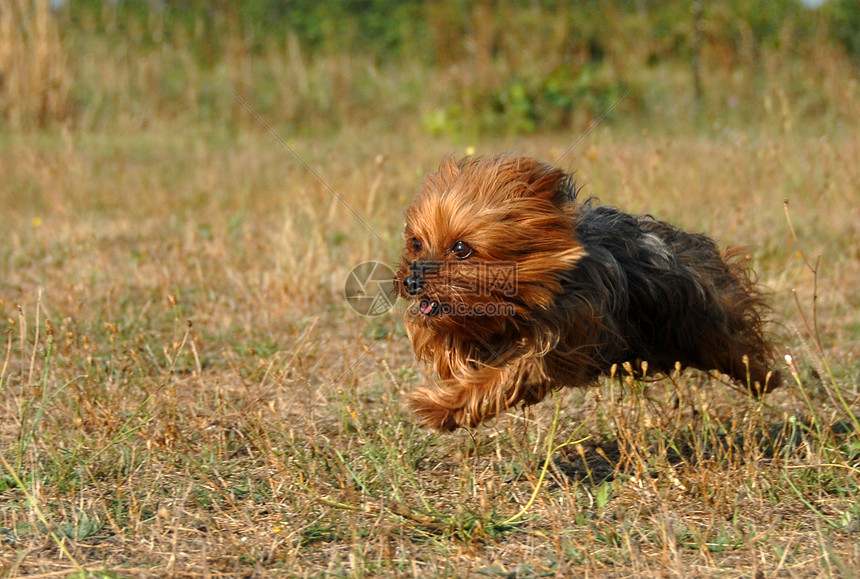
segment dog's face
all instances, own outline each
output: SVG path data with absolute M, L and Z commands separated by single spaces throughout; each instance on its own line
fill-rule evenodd
M 572 217 L 575 205 L 566 198 L 570 185 L 562 171 L 524 157 L 500 156 L 487 158 L 468 158 L 457 163 L 449 158 L 443 160 L 437 172 L 426 176 L 406 213 L 403 254 L 396 280 L 402 296 L 412 301 L 407 314 L 407 323 L 412 331 L 422 328 L 467 339 L 486 339 L 512 334 L 518 324 L 533 317 L 535 310 L 549 307 L 560 290 L 559 273 L 572 267 L 583 252 L 574 235 Z

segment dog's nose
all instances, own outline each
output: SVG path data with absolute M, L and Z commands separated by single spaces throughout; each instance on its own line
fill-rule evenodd
M 413 273 L 403 279 L 403 285 L 406 291 L 410 295 L 417 295 L 423 288 L 425 284 L 425 279 L 415 273 Z

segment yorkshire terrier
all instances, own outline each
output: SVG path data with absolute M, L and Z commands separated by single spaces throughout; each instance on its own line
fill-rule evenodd
M 614 366 L 630 362 L 633 368 L 668 374 L 679 365 L 722 372 L 757 396 L 780 386 L 781 376 L 773 367 L 772 346 L 763 332 L 768 308 L 740 251 L 720 251 L 714 241 L 705 235 L 688 233 L 649 215 L 630 215 L 615 208 L 577 199 L 578 191 L 570 174 L 529 157 L 505 155 L 483 158 L 443 159 L 437 172 L 426 175 L 406 212 L 405 245 L 396 280 L 401 295 L 412 302 L 406 312 L 406 328 L 418 359 L 433 363 L 439 382 L 410 394 L 410 404 L 423 425 L 442 431 L 476 425 L 514 406 L 535 404 L 553 390 L 568 386 L 589 386 Z

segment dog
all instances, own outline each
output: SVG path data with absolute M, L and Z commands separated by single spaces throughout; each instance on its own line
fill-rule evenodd
M 591 386 L 615 365 L 667 374 L 679 366 L 720 371 L 759 397 L 783 382 L 774 365 L 773 346 L 764 333 L 769 308 L 741 251 L 732 248 L 722 253 L 712 238 L 682 230 L 646 214 L 632 215 L 590 199 L 581 201 L 571 174 L 526 156 L 498 155 L 489 157 L 443 158 L 437 171 L 425 176 L 405 213 L 404 248 L 395 279 L 400 295 L 410 301 L 404 320 L 417 359 L 432 364 L 439 381 L 433 387 L 417 389 L 408 399 L 421 425 L 441 431 L 476 425 L 510 408 L 538 403 L 550 392 L 566 386 Z

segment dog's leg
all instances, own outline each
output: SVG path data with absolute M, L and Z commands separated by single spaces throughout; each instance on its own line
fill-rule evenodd
M 418 415 L 421 425 L 444 431 L 449 431 L 464 426 L 476 426 L 510 408 L 523 404 L 528 405 L 536 403 L 545 397 L 551 389 L 546 381 L 530 381 L 526 363 L 499 366 L 484 366 L 440 381 L 435 388 L 422 388 L 409 395 L 408 405 Z

